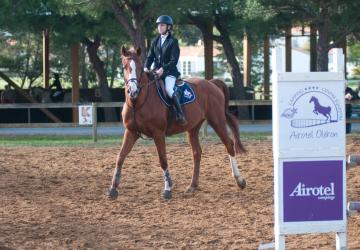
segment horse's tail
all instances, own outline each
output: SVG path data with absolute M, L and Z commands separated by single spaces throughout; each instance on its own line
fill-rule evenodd
M 230 96 L 228 87 L 226 85 L 222 80 L 218 79 L 211 79 L 210 82 L 216 85 L 223 92 L 225 100 L 225 106 L 224 106 L 227 124 L 231 130 L 234 138 L 234 145 L 236 153 L 244 153 L 247 151 L 246 150 L 243 146 L 240 140 L 240 136 L 239 125 L 237 120 L 236 117 L 229 112 L 229 96 Z

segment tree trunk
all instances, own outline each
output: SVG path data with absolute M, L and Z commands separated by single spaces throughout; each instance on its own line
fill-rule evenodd
M 24 89 L 26 81 L 26 80 L 29 76 L 30 66 L 30 59 L 31 55 L 29 51 L 27 51 L 26 54 L 26 60 L 24 74 L 21 81 L 21 86 L 19 86 L 23 89 Z M 27 45 L 30 47 L 30 41 Z
M 328 10 L 326 6 L 322 8 L 321 9 L 320 14 L 320 18 L 321 22 L 317 23 L 317 30 L 318 28 L 319 37 L 317 47 L 317 71 L 328 71 L 328 52 L 330 47 L 329 45 L 330 41 L 329 26 L 330 24 L 328 18 Z
M 88 83 L 86 67 L 86 60 L 85 47 L 83 46 L 81 46 L 80 53 L 80 66 L 81 84 L 81 88 L 88 89 Z
M 141 58 L 144 63 L 146 56 L 146 48 L 144 24 L 149 18 L 149 16 L 144 16 L 145 11 L 144 10 L 146 1 L 139 1 L 136 3 L 131 3 L 127 1 L 123 1 L 126 3 L 120 4 L 114 0 L 112 2 L 112 8 L 115 16 L 131 40 L 134 47 L 141 49 Z M 131 11 L 132 20 L 128 20 L 126 16 L 126 11 Z
M 104 62 L 100 60 L 99 56 L 97 55 L 97 51 L 100 45 L 100 37 L 96 36 L 95 40 L 93 42 L 86 38 L 84 40 L 89 57 L 89 59 L 91 63 L 94 68 L 99 84 L 101 96 L 102 96 L 102 101 L 105 102 L 111 102 L 112 100 L 111 93 L 109 88 L 105 70 L 104 67 Z M 106 108 L 104 109 L 105 117 L 105 121 L 114 121 L 116 120 L 116 116 L 115 109 L 113 108 Z
M 117 68 L 119 63 L 118 60 L 118 53 L 120 53 L 117 48 L 114 48 L 113 51 L 112 61 L 111 68 L 111 77 L 110 88 L 113 88 L 114 82 L 114 80 L 117 74 Z
M 329 36 L 327 28 L 325 25 L 320 25 L 318 28 L 319 33 L 319 37 L 317 47 L 317 71 L 328 71 L 328 64 L 329 60 L 328 60 L 329 40 Z
M 32 67 L 31 71 L 34 73 L 30 74 L 29 80 L 29 84 L 28 89 L 30 89 L 31 88 L 33 83 L 40 77 L 41 73 L 42 72 L 37 71 L 36 66 L 36 65 L 40 64 L 41 53 L 40 49 L 41 49 L 40 43 L 37 43 L 37 47 L 36 47 L 34 59 L 32 63 Z
M 49 70 L 50 72 L 49 57 L 50 54 L 49 49 L 49 31 L 50 30 L 47 29 L 43 30 L 43 87 L 45 88 L 49 88 Z
M 347 42 L 346 35 L 342 41 L 341 40 L 341 45 L 339 47 L 343 49 L 344 59 L 345 60 L 344 63 L 344 76 L 346 80 L 347 78 L 347 65 L 346 67 L 348 59 L 347 58 L 348 53 L 347 50 Z
M 223 47 L 227 60 L 227 62 L 230 68 L 230 73 L 232 77 L 234 87 L 236 91 L 236 98 L 240 100 L 244 100 L 246 99 L 245 94 L 245 90 L 243 84 L 243 76 L 241 73 L 239 64 L 236 58 L 234 49 L 229 36 L 226 36 L 221 38 Z
M 26 79 L 28 75 L 29 70 L 30 54 L 27 54 L 26 58 L 26 62 L 25 66 L 24 77 L 23 75 L 21 82 L 21 86 L 19 86 L 23 89 L 25 85 Z
M 269 100 L 270 98 L 270 42 L 269 37 L 270 36 L 266 35 L 264 37 L 264 54 L 263 52 L 264 60 L 264 84 L 263 82 L 264 98 L 265 100 Z
M 317 32 L 316 27 L 313 22 L 310 25 L 310 71 L 313 72 L 317 71 L 317 50 L 316 52 L 317 44 Z
M 212 24 L 208 24 L 208 28 L 207 26 L 208 32 L 204 34 L 203 33 L 204 45 L 204 54 L 205 74 L 205 79 L 209 80 L 213 78 L 214 73 L 213 66 L 213 42 L 212 38 L 207 34 L 212 34 L 213 25 Z
M 221 23 L 219 17 L 215 17 L 215 20 L 214 24 L 217 29 L 220 33 L 220 36 L 214 35 L 212 34 L 212 30 L 208 30 L 209 21 L 204 18 L 191 15 L 191 13 L 188 13 L 187 17 L 191 20 L 192 24 L 196 25 L 202 32 L 204 37 L 207 36 L 219 43 L 222 44 L 227 60 L 227 62 L 230 68 L 230 73 L 232 77 L 235 94 L 236 99 L 241 100 L 245 100 L 245 91 L 243 83 L 243 77 L 241 73 L 239 64 L 236 58 L 234 49 L 227 30 Z M 240 118 L 249 119 L 249 113 L 247 108 L 243 106 L 238 106 L 237 110 Z
M 235 55 L 235 51 L 231 41 L 229 33 L 226 27 L 226 26 L 221 23 L 221 17 L 216 15 L 215 18 L 215 23 L 214 21 L 215 26 L 220 33 L 220 36 L 218 40 L 223 46 L 224 51 L 227 59 L 227 62 L 230 68 L 230 72 L 233 80 L 233 84 L 236 91 L 236 95 L 237 99 L 244 100 L 246 99 L 245 94 L 243 82 L 243 75 L 241 74 L 240 67 Z
M 291 72 L 292 70 L 292 37 L 291 30 L 292 26 L 290 24 L 290 26 L 286 28 L 285 33 L 285 71 L 287 72 Z
M 228 65 L 229 65 L 231 77 L 232 77 L 235 96 L 236 100 L 245 100 L 246 98 L 245 93 L 245 89 L 243 85 L 243 76 L 241 73 L 239 64 L 236 58 L 234 49 L 229 36 L 225 36 L 227 37 L 222 37 L 222 43 L 227 60 Z M 241 119 L 249 119 L 249 111 L 247 107 L 245 106 L 237 106 L 238 116 Z
M 136 29 L 136 33 L 134 38 L 131 38 L 135 48 L 140 48 L 141 50 L 141 58 L 143 63 L 145 62 L 146 56 L 146 47 L 145 36 L 145 32 L 142 26 Z
M 34 78 L 29 79 L 29 84 L 28 89 L 31 89 L 33 83 L 40 77 L 40 73 L 38 73 L 38 74 L 33 77 Z

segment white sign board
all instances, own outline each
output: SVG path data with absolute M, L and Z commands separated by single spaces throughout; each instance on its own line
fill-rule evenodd
M 274 71 L 273 84 L 273 143 L 274 167 L 275 249 L 285 249 L 285 235 L 290 234 L 337 232 L 337 249 L 343 249 L 346 245 L 346 176 L 345 153 L 345 81 L 343 72 L 318 72 L 296 73 L 284 72 Z
M 79 125 L 92 125 L 93 123 L 93 116 L 92 118 L 93 111 L 93 107 L 90 105 L 80 105 L 78 109 L 79 115 Z

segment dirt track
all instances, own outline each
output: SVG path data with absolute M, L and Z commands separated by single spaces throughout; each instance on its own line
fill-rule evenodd
M 164 201 L 159 197 L 163 187 L 162 172 L 159 166 L 156 151 L 153 145 L 136 145 L 125 162 L 119 196 L 116 201 L 110 201 L 104 195 L 104 191 L 109 185 L 118 148 L 114 147 L 85 148 L 75 147 L 46 147 L 40 148 L 24 147 L 0 148 L 0 248 L 29 249 L 79 248 L 134 249 L 150 248 L 163 249 L 256 249 L 260 243 L 273 241 L 273 178 L 271 141 L 259 141 L 251 140 L 244 143 L 249 152 L 247 155 L 237 157 L 241 170 L 247 181 L 247 188 L 240 191 L 232 177 L 224 145 L 210 141 L 202 143 L 203 153 L 200 181 L 201 190 L 191 196 L 183 193 L 190 181 L 192 168 L 191 152 L 187 144 L 168 144 L 168 156 L 171 172 L 175 185 L 172 201 Z M 335 234 L 330 234 L 287 237 L 287 249 L 335 249 Z M 348 171 L 348 200 L 360 200 L 360 167 Z M 350 249 L 360 249 L 360 216 L 349 218 L 348 227 L 348 241 Z M 348 141 L 348 152 L 360 152 L 360 137 L 350 137 Z

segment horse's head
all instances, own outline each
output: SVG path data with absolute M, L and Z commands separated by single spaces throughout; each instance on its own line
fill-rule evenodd
M 141 79 L 143 72 L 143 70 L 140 56 L 141 54 L 141 49 L 139 48 L 135 49 L 133 48 L 129 50 L 123 46 L 121 52 L 122 50 L 122 65 L 124 73 L 125 86 L 126 92 L 130 97 L 132 99 L 136 99 L 138 96 L 142 87 L 141 84 Z
M 312 96 L 309 102 L 309 103 L 314 102 L 317 100 L 316 97 Z

